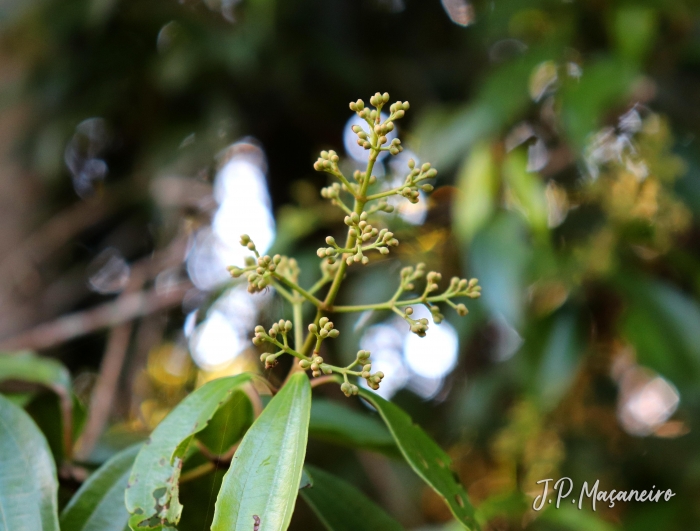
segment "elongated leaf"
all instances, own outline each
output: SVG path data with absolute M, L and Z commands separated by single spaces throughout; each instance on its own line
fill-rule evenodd
M 300 492 L 302 497 L 329 531 L 403 531 L 402 526 L 382 509 L 362 494 L 358 489 L 335 476 L 317 468 L 307 465 L 306 467 L 313 480 L 313 486 Z
M 460 171 L 457 184 L 460 193 L 455 198 L 455 202 L 453 207 L 454 229 L 461 242 L 469 243 L 477 232 L 484 226 L 493 215 L 496 205 L 495 201 L 498 188 L 498 172 L 490 144 L 482 142 L 474 146 L 468 158 Z
M 392 403 L 387 401 L 371 391 L 360 388 L 359 395 L 377 409 L 393 436 L 398 447 L 406 460 L 416 473 L 445 500 L 455 518 L 469 529 L 475 529 L 477 525 L 474 518 L 474 510 L 462 485 L 458 482 L 450 469 L 451 460 L 447 454 L 417 425 L 413 423 L 409 415 Z
M 251 531 L 259 520 L 258 531 L 285 531 L 289 525 L 299 489 L 306 450 L 311 404 L 311 389 L 307 376 L 301 372 L 290 378 L 288 382 L 270 402 L 244 437 L 235 454 L 231 466 L 225 476 L 216 503 L 212 531 Z
M 248 373 L 220 379 L 209 382 L 185 398 L 158 426 L 137 455 L 128 484 L 126 494 L 126 507 L 130 514 L 129 525 L 133 530 L 150 529 L 166 529 L 178 523 L 183 508 L 178 499 L 178 482 L 184 456 L 195 434 L 203 430 L 218 408 L 227 402 L 236 388 L 252 379 Z
M 58 487 L 55 464 L 44 437 L 32 420 L 23 410 L 0 395 L 0 531 L 58 531 L 57 498 Z
M 60 402 L 63 435 L 62 440 L 62 454 L 69 457 L 73 443 L 73 403 L 71 379 L 69 371 L 59 362 L 50 358 L 40 357 L 29 351 L 0 355 L 0 381 L 16 381 L 39 385 L 50 389 L 58 395 Z
M 124 497 L 131 469 L 137 454 L 141 447 L 140 443 L 128 448 L 119 453 L 94 472 L 73 497 L 63 511 L 60 518 L 61 528 L 65 531 L 123 531 L 128 528 L 129 514 L 124 503 Z
M 377 419 L 331 401 L 319 399 L 314 399 L 312 404 L 309 431 L 310 436 L 322 440 L 357 449 L 369 449 L 396 456 L 398 452 L 392 436 L 383 424 Z

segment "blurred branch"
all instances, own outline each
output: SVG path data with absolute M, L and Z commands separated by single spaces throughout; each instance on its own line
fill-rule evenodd
M 77 202 L 59 213 L 45 223 L 42 227 L 25 239 L 22 245 L 0 262 L 0 274 L 4 277 L 8 276 L 12 281 L 9 285 L 21 285 L 29 278 L 36 273 L 36 266 L 68 242 L 76 235 L 117 211 L 127 201 L 132 200 L 135 195 L 132 183 L 105 191 L 98 200 Z
M 89 457 L 105 426 L 111 412 L 117 386 L 119 380 L 130 341 L 133 325 L 129 322 L 116 327 L 111 331 L 96 383 L 91 397 L 86 425 L 75 452 L 76 458 L 84 461 Z
M 0 350 L 33 349 L 37 350 L 49 348 L 78 337 L 106 328 L 110 328 L 143 316 L 180 304 L 185 293 L 193 287 L 189 281 L 184 281 L 166 290 L 153 289 L 127 295 L 119 298 L 114 301 L 97 306 L 88 310 L 67 315 L 59 318 L 52 322 L 40 325 L 32 329 L 0 342 Z

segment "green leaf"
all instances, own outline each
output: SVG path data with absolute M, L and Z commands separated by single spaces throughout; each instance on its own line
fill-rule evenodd
M 69 458 L 73 443 L 73 401 L 71 379 L 69 371 L 59 362 L 50 358 L 40 357 L 29 351 L 0 355 L 0 381 L 15 381 L 39 385 L 48 388 L 58 395 L 60 402 L 60 412 L 62 423 L 61 427 L 63 435 L 62 446 L 62 452 L 56 454 L 60 457 L 62 453 Z
M 518 329 L 523 319 L 524 296 L 527 279 L 527 270 L 531 260 L 532 249 L 528 241 L 527 232 L 521 217 L 511 212 L 500 212 L 487 226 L 476 235 L 469 251 L 469 256 L 471 264 L 470 273 L 477 277 L 483 289 L 481 302 L 493 315 L 502 317 L 511 326 Z
M 416 425 L 408 415 L 396 405 L 365 389 L 360 388 L 359 395 L 376 408 L 392 434 L 396 443 L 407 462 L 420 477 L 439 495 L 443 498 L 457 520 L 469 529 L 476 529 L 477 525 L 474 518 L 474 510 L 462 485 L 458 482 L 450 469 L 451 461 L 449 457 L 420 427 Z
M 366 497 L 355 487 L 335 476 L 317 468 L 306 465 L 314 483 L 312 488 L 301 491 L 302 497 L 329 531 L 402 531 L 403 527 L 380 507 Z
M 312 404 L 309 431 L 310 436 L 321 440 L 356 449 L 369 449 L 391 455 L 398 455 L 397 449 L 392 436 L 386 428 L 379 420 L 329 400 L 315 399 Z
M 498 188 L 498 174 L 490 144 L 485 141 L 474 146 L 468 158 L 460 171 L 457 181 L 458 193 L 453 207 L 454 229 L 461 242 L 467 243 L 471 241 L 476 233 L 486 224 L 493 214 L 496 206 L 495 201 Z
M 546 411 L 554 408 L 570 387 L 578 369 L 581 350 L 577 326 L 577 316 L 574 312 L 566 310 L 558 313 L 551 323 L 543 346 L 536 383 L 539 393 L 542 410 Z
M 78 531 L 122 531 L 128 528 L 129 514 L 124 503 L 124 497 L 131 469 L 137 454 L 141 448 L 140 444 L 128 448 L 117 454 L 94 472 L 75 494 L 63 511 L 60 518 L 60 523 L 63 530 Z
M 250 400 L 243 390 L 235 390 L 226 404 L 217 410 L 205 429 L 197 434 L 197 438 L 213 455 L 223 455 L 239 441 L 252 424 L 254 420 L 254 411 Z
M 126 506 L 130 514 L 129 525 L 133 530 L 148 529 L 166 529 L 179 521 L 183 506 L 179 502 L 178 495 L 179 489 L 178 482 L 184 457 L 194 435 L 204 429 L 216 411 L 228 401 L 237 387 L 247 382 L 252 378 L 248 373 L 210 381 L 186 397 L 158 426 L 137 455 L 132 471 L 126 493 Z
M 527 159 L 523 150 L 515 150 L 507 156 L 503 166 L 503 172 L 504 180 L 508 185 L 518 206 L 523 212 L 529 224 L 535 233 L 545 236 L 548 231 L 548 210 L 545 192 L 545 187 L 540 176 L 536 173 L 527 171 Z
M 306 374 L 298 373 L 291 377 L 287 383 L 269 403 L 244 437 L 235 454 L 231 466 L 225 476 L 216 503 L 212 531 L 251 531 L 256 521 L 260 520 L 259 531 L 285 531 L 290 522 L 302 476 L 302 469 L 306 451 L 311 405 L 311 388 Z
M 0 531 L 58 531 L 57 500 L 58 487 L 55 464 L 44 437 L 27 413 L 0 394 Z

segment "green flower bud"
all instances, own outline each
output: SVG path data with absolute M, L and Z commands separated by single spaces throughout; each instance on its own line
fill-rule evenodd
M 299 361 L 299 365 L 303 370 L 307 370 L 311 367 L 311 363 L 309 361 L 305 360 L 301 360 Z

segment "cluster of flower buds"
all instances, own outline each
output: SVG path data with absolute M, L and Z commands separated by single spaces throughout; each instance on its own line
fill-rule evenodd
M 328 151 L 323 150 L 320 154 L 320 156 L 314 164 L 314 169 L 317 171 L 325 171 L 331 173 L 338 173 L 339 171 L 338 167 L 339 157 L 336 152 L 332 150 Z
M 320 355 L 315 355 L 309 360 L 301 360 L 298 365 L 304 370 L 311 369 L 313 377 L 318 377 L 325 373 L 327 375 L 332 374 L 333 371 L 331 366 L 323 363 L 323 359 Z
M 369 387 L 374 390 L 378 390 L 380 386 L 381 382 L 384 377 L 384 372 L 378 371 L 373 374 L 371 372 L 372 367 L 370 359 L 370 351 L 360 350 L 357 354 L 357 363 L 362 365 L 361 377 L 365 379 Z
M 355 170 L 353 173 L 353 179 L 361 185 L 364 183 L 366 176 L 365 172 L 363 172 L 359 170 Z M 369 185 L 373 185 L 377 182 L 377 178 L 375 175 L 371 175 L 369 179 Z
M 420 167 L 416 167 L 414 159 L 409 159 L 408 166 L 411 171 L 406 178 L 403 187 L 399 188 L 397 193 L 408 199 L 412 203 L 417 203 L 420 196 L 419 189 L 425 192 L 430 192 L 435 188 L 430 184 L 418 184 L 424 180 L 434 178 L 437 174 L 437 170 L 433 169 L 429 163 L 425 163 Z
M 367 211 L 368 214 L 372 214 L 379 211 L 390 213 L 395 210 L 393 206 L 389 204 L 383 198 L 375 204 L 370 207 Z
M 319 321 L 318 325 L 312 323 L 308 325 L 308 330 L 318 338 L 316 339 L 337 338 L 339 335 L 339 330 L 334 328 L 334 323 L 326 317 L 322 317 Z
M 400 275 L 401 277 L 401 286 L 403 290 L 407 290 L 409 291 L 415 289 L 415 281 L 421 278 L 425 275 L 426 264 L 421 262 L 416 265 L 415 267 L 407 266 L 401 269 Z
M 370 250 L 376 250 L 384 255 L 389 254 L 389 247 L 395 246 L 399 244 L 393 233 L 385 229 L 379 230 L 367 222 L 368 213 L 364 212 L 360 215 L 353 213 L 345 217 L 344 223 L 350 227 L 349 233 L 357 242 L 354 248 L 350 249 L 340 248 L 332 236 L 326 237 L 326 242 L 330 247 L 322 247 L 317 250 L 317 255 L 321 258 L 326 258 L 330 263 L 335 262 L 338 256 L 344 253 L 353 253 L 345 259 L 348 266 L 355 262 L 365 264 L 369 263 L 369 258 L 363 253 Z M 374 238 L 374 242 L 368 242 Z
M 474 278 L 468 280 L 457 277 L 453 277 L 448 288 L 443 294 L 447 296 L 465 296 L 473 299 L 475 298 L 479 298 L 481 294 L 481 286 L 478 285 L 478 279 Z M 459 315 L 466 315 L 466 312 L 462 313 Z
M 252 341 L 255 346 L 260 346 L 266 342 L 275 344 L 279 343 L 276 336 L 281 335 L 286 346 L 287 342 L 287 334 L 291 331 L 293 326 L 291 321 L 280 320 L 273 324 L 270 329 L 266 332 L 263 326 L 259 325 L 255 327 L 255 334 Z M 277 363 L 277 358 L 284 353 L 284 349 L 273 354 L 269 353 L 264 353 L 260 355 L 260 360 L 265 363 L 265 368 L 273 368 Z
M 273 257 L 266 255 L 258 258 L 255 270 L 249 272 L 247 277 L 248 283 L 248 292 L 253 293 L 260 292 L 271 283 L 270 273 L 274 272 L 280 262 L 282 257 L 278 254 Z
M 414 312 L 413 307 L 405 307 L 404 318 L 410 325 L 410 331 L 414 333 L 420 337 L 425 337 L 426 333 L 428 329 L 429 322 L 427 318 L 422 318 L 415 320 L 410 317 Z

